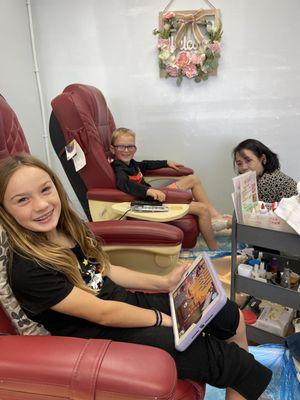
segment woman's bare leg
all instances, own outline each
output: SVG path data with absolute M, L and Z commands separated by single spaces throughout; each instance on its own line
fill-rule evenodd
M 188 212 L 194 215 L 198 216 L 198 223 L 199 229 L 207 245 L 210 250 L 216 250 L 218 249 L 218 245 L 216 241 L 211 223 L 211 218 L 210 213 L 205 203 L 193 202 L 190 203 L 189 210 Z

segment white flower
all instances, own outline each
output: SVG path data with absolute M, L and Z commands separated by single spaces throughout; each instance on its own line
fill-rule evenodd
M 211 32 L 213 28 L 212 29 L 212 24 L 211 23 L 207 23 L 206 27 L 206 31 L 209 32 Z
M 170 65 L 174 66 L 173 65 L 174 63 L 176 58 L 174 54 L 171 54 L 169 58 L 166 60 L 165 64 Z
M 159 58 L 163 61 L 169 60 L 168 59 L 171 55 L 170 51 L 163 51 L 159 53 Z

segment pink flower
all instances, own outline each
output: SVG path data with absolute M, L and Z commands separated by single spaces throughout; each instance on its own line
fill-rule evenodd
M 162 19 L 163 17 L 163 20 L 171 19 L 171 18 L 175 17 L 175 13 L 171 11 L 168 12 L 163 14 Z
M 177 77 L 179 73 L 180 70 L 179 69 L 176 65 L 167 65 L 166 68 L 167 73 L 172 77 Z
M 192 63 L 196 65 L 196 64 L 200 64 L 202 66 L 203 63 L 205 59 L 205 54 L 200 54 L 202 55 L 194 53 L 193 53 L 190 58 Z
M 169 39 L 165 39 L 159 38 L 158 43 L 158 48 L 162 50 L 170 50 L 170 41 Z
M 216 41 L 213 42 L 209 44 L 208 43 L 208 47 L 212 52 L 214 54 L 220 52 L 220 42 Z
M 189 53 L 182 51 L 177 54 L 176 60 L 176 64 L 179 68 L 183 68 L 190 63 Z
M 197 74 L 197 69 L 195 65 L 191 63 L 187 65 L 183 68 L 182 72 L 190 79 L 196 76 Z

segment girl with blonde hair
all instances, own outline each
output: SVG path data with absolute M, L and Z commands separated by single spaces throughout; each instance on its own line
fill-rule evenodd
M 227 387 L 227 399 L 257 399 L 266 387 L 271 377 L 271 372 L 259 363 L 248 353 L 244 322 L 236 304 L 228 300 L 224 307 L 205 329 L 205 334 L 197 337 L 185 352 L 175 351 L 168 294 L 179 282 L 186 268 L 181 264 L 166 276 L 159 276 L 140 273 L 110 264 L 108 258 L 85 224 L 69 206 L 67 196 L 57 176 L 42 162 L 28 155 L 17 155 L 0 163 L 0 221 L 7 233 L 10 249 L 9 281 L 14 293 L 26 315 L 33 320 L 42 324 L 53 335 L 89 338 L 101 338 L 147 345 L 162 348 L 174 358 L 179 377 L 201 381 L 220 387 Z M 128 289 L 156 290 L 156 293 L 133 292 Z

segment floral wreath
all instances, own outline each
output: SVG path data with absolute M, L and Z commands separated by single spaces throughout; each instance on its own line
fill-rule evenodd
M 193 23 L 192 29 L 195 37 L 199 45 L 197 49 L 193 47 L 188 51 L 184 50 L 180 50 L 180 42 L 184 34 L 181 28 L 187 29 L 182 22 L 180 14 L 170 11 L 162 14 L 162 29 L 154 29 L 153 34 L 159 36 L 158 45 L 159 55 L 158 53 L 159 67 L 164 77 L 177 77 L 176 83 L 179 87 L 184 76 L 198 83 L 202 80 L 207 80 L 210 75 L 215 74 L 218 66 L 218 60 L 220 56 L 220 43 L 222 35 L 222 25 L 220 21 L 217 27 L 213 21 L 205 19 L 201 15 L 200 22 L 195 21 L 195 15 L 202 13 L 204 10 L 198 10 L 192 16 L 194 20 L 186 21 Z M 198 26 L 204 27 L 205 34 L 203 35 Z M 174 34 L 176 34 L 176 42 L 174 43 Z

